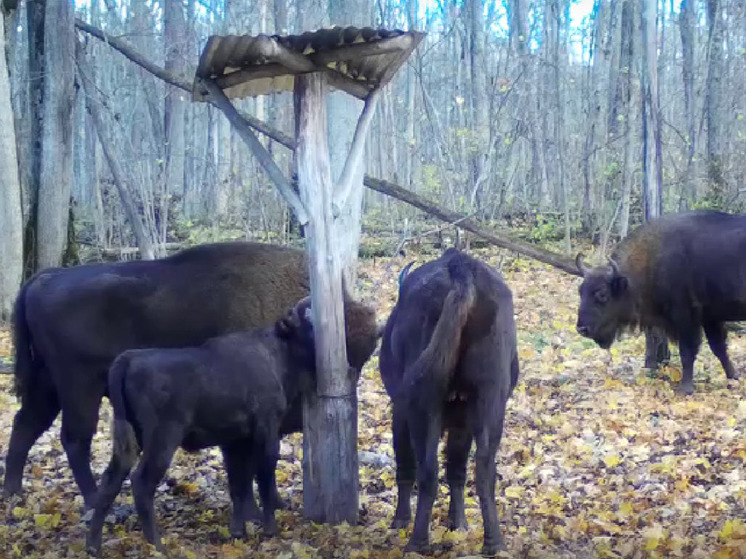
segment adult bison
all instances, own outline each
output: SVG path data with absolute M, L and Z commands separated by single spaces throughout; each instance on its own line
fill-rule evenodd
M 746 319 L 746 216 L 733 215 L 717 212 L 692 212 L 661 217 L 638 228 L 616 247 L 607 265 L 590 269 L 584 265 L 581 254 L 576 261 L 583 278 L 580 288 L 580 305 L 576 330 L 582 335 L 592 339 L 601 347 L 608 348 L 625 328 L 640 326 L 660 329 L 679 344 L 683 373 L 679 391 L 686 394 L 693 393 L 693 365 L 700 346 L 703 328 L 711 349 L 720 361 L 729 380 L 739 377 L 728 356 L 724 322 Z
M 426 263 L 401 280 L 399 299 L 386 324 L 380 355 L 380 370 L 383 382 L 393 404 L 393 439 L 397 468 L 398 501 L 392 528 L 406 527 L 410 519 L 410 497 L 415 477 L 418 485 L 418 498 L 414 528 L 407 549 L 417 551 L 427 547 L 430 518 L 438 483 L 437 447 L 442 431 L 449 430 L 446 451 L 446 476 L 450 489 L 449 526 L 453 529 L 465 529 L 464 494 L 467 461 L 472 442 L 476 441 L 476 485 L 484 522 L 484 553 L 492 555 L 503 546 L 495 500 L 496 469 L 495 456 L 501 440 L 506 403 L 517 381 L 519 370 L 511 291 L 494 269 L 454 249 L 449 249 L 439 259 Z
M 161 260 L 89 265 L 41 271 L 23 286 L 16 303 L 13 320 L 16 357 L 15 386 L 22 405 L 15 417 L 7 455 L 4 488 L 6 495 L 21 492 L 23 469 L 31 446 L 62 411 L 62 443 L 78 486 L 89 508 L 97 488 L 90 466 L 90 446 L 97 425 L 100 402 L 106 391 L 107 370 L 116 356 L 127 349 L 196 346 L 217 335 L 270 325 L 310 291 L 305 253 L 295 249 L 257 243 L 238 242 L 201 245 Z M 374 311 L 345 295 L 348 361 L 359 370 L 376 347 L 377 331 Z M 300 429 L 300 410 L 289 412 L 296 419 L 287 429 Z

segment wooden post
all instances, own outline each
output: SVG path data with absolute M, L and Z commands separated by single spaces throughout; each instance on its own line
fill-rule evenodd
M 331 178 L 326 126 L 325 94 L 326 78 L 322 72 L 295 76 L 296 146 L 296 160 L 301 201 L 308 214 L 306 233 L 316 347 L 317 382 L 316 392 L 305 397 L 303 411 L 304 418 L 303 459 L 304 516 L 316 522 L 357 522 L 358 504 L 357 424 L 356 375 L 348 367 L 345 347 L 341 263 L 335 246 L 333 212 L 333 186 Z

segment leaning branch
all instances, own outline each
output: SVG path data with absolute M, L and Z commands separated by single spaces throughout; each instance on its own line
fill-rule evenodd
M 446 222 L 451 222 L 461 228 L 471 232 L 497 246 L 520 253 L 574 275 L 581 275 L 573 261 L 558 254 L 527 243 L 512 239 L 496 233 L 476 224 L 473 220 L 463 215 L 444 208 L 416 194 L 390 182 L 365 176 L 364 183 L 368 188 L 395 198 L 411 205 Z
M 494 232 L 478 225 L 468 217 L 442 207 L 394 183 L 365 175 L 363 183 L 366 187 L 411 205 L 446 222 L 451 223 L 476 235 L 497 246 L 511 250 L 555 267 L 573 275 L 579 275 L 577 268 L 572 260 L 561 255 L 541 248 Z M 125 42 L 77 19 L 75 25 L 81 30 L 94 36 L 107 43 L 126 57 L 157 77 L 176 87 L 191 93 L 191 85 L 182 78 L 151 63 Z M 275 129 L 264 122 L 242 112 L 241 117 L 254 129 L 291 150 L 295 148 L 294 140 L 289 136 Z

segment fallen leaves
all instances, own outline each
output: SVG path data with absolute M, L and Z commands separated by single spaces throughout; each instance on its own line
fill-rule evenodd
M 719 364 L 706 347 L 702 349 L 695 370 L 695 396 L 682 398 L 671 390 L 680 377 L 678 355 L 659 372 L 643 369 L 644 337 L 630 335 L 606 352 L 574 332 L 578 280 L 530 260 L 501 257 L 495 249 L 477 252 L 494 264 L 502 262 L 503 274 L 513 290 L 522 378 L 512 398 L 498 460 L 497 505 L 510 556 L 532 558 L 652 558 L 733 559 L 746 556 L 746 383 L 728 383 Z M 217 450 L 191 455 L 179 452 L 156 496 L 158 522 L 170 555 L 188 558 L 300 558 L 401 559 L 410 530 L 388 530 L 397 500 L 389 400 L 379 380 L 377 356 L 364 369 L 359 389 L 359 425 L 361 526 L 321 526 L 302 518 L 301 436 L 289 436 L 282 444 L 278 480 L 280 491 L 292 508 L 278 513 L 280 536 L 266 540 L 259 528 L 250 526 L 247 542 L 233 542 L 227 534 L 230 504 L 221 458 Z M 25 476 L 26 500 L 0 500 L 0 558 L 85 557 L 81 501 L 59 443 L 59 421 L 32 449 Z M 447 558 L 478 554 L 482 543 L 482 524 L 471 461 L 465 501 L 469 532 L 446 531 L 448 489 L 443 480 L 433 514 L 431 538 L 437 556 Z M 156 557 L 141 536 L 127 481 L 104 532 L 104 557 Z M 359 270 L 363 296 L 377 306 L 380 318 L 387 316 L 396 301 L 398 272 L 407 261 L 397 258 L 365 261 Z M 0 374 L 0 454 L 4 458 L 16 403 L 10 392 L 12 377 Z M 104 404 L 93 451 L 95 472 L 101 473 L 109 457 L 109 406 Z M 730 354 L 737 368 L 746 369 L 746 336 L 730 335 Z M 11 343 L 7 332 L 0 332 L 0 359 L 8 358 Z

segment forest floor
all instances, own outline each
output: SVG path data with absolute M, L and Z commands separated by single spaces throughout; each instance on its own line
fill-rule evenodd
M 510 402 L 504 438 L 498 457 L 498 509 L 510 556 L 520 558 L 650 557 L 733 558 L 746 556 L 746 414 L 746 381 L 727 387 L 725 376 L 709 349 L 704 347 L 696 366 L 694 397 L 674 395 L 671 381 L 680 378 L 678 354 L 664 370 L 654 373 L 643 368 L 644 338 L 630 335 L 607 352 L 575 334 L 578 279 L 527 259 L 501 256 L 495 248 L 477 252 L 501 270 L 514 292 L 521 368 L 520 382 Z M 268 540 L 251 527 L 248 541 L 232 542 L 227 531 L 230 506 L 221 460 L 216 450 L 190 455 L 179 451 L 156 497 L 157 518 L 170 556 L 190 558 L 400 558 L 409 532 L 389 530 L 396 496 L 390 428 L 391 406 L 379 380 L 377 355 L 366 367 L 360 384 L 359 449 L 392 457 L 383 467 L 360 467 L 361 525 L 320 526 L 303 520 L 300 434 L 285 439 L 278 474 L 279 491 L 290 500 L 291 510 L 278 512 L 280 536 Z M 24 500 L 0 500 L 0 557 L 84 557 L 84 525 L 80 513 L 82 504 L 60 443 L 59 419 L 33 448 L 26 471 Z M 468 532 L 446 532 L 447 488 L 443 482 L 435 508 L 430 540 L 439 543 L 435 557 L 475 556 L 481 547 L 482 523 L 474 488 L 471 462 L 467 492 Z M 396 276 L 406 260 L 381 258 L 361 263 L 362 296 L 370 298 L 384 318 L 396 301 Z M 104 528 L 104 558 L 155 556 L 155 552 L 143 540 L 134 513 Z M 0 457 L 3 463 L 16 404 L 9 375 L 0 375 Z M 105 403 L 94 447 L 94 470 L 100 474 L 108 459 L 109 406 Z M 730 348 L 735 367 L 746 370 L 746 335 L 731 335 Z M 0 359 L 11 352 L 7 332 L 0 332 Z M 118 502 L 132 503 L 128 482 Z

